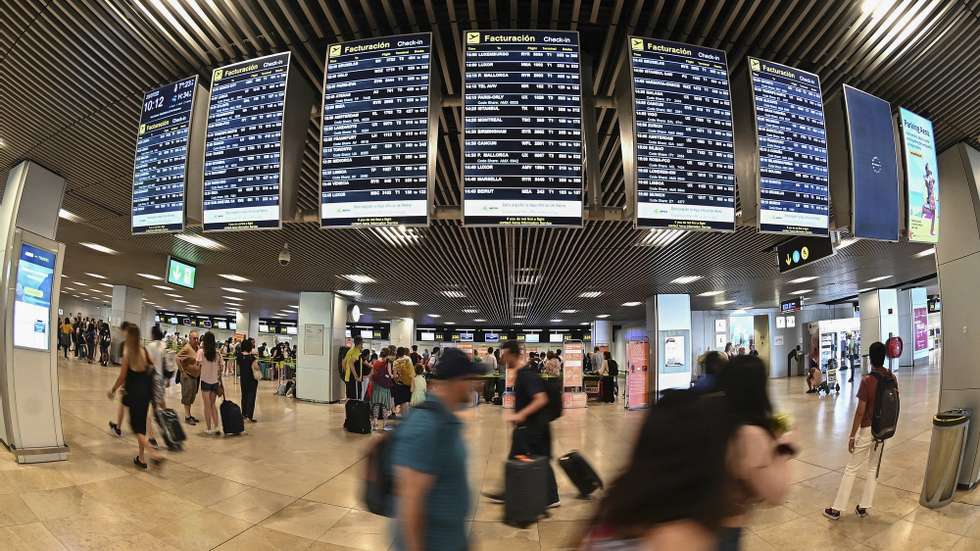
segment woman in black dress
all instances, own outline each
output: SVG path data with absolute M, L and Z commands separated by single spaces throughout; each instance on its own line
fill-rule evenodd
M 154 377 L 159 376 L 142 344 L 139 329 L 136 325 L 128 325 L 123 350 L 122 364 L 118 378 L 107 396 L 112 400 L 119 387 L 123 386 L 125 390 L 123 401 L 128 408 L 131 428 L 138 440 L 139 452 L 133 461 L 137 468 L 146 469 L 145 453 L 148 449 L 153 463 L 157 467 L 164 461 L 153 449 L 147 439 L 147 422 L 149 407 L 153 399 Z
M 254 415 L 255 405 L 258 383 L 253 374 L 252 365 L 258 358 L 253 352 L 254 346 L 254 342 L 250 337 L 243 341 L 239 347 L 236 357 L 240 379 L 242 398 L 242 413 L 244 418 L 254 423 L 256 420 Z

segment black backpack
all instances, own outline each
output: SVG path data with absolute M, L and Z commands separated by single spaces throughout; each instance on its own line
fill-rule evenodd
M 366 473 L 363 496 L 368 511 L 374 514 L 388 517 L 392 517 L 394 513 L 394 467 L 392 463 L 392 456 L 394 439 L 398 429 L 383 434 L 376 444 L 372 447 L 367 456 Z M 426 409 L 433 410 L 432 405 L 426 402 L 413 406 L 413 410 Z M 442 430 L 441 426 L 434 430 Z
M 893 376 L 889 376 L 873 371 L 869 374 L 874 377 L 877 381 L 871 428 L 873 438 L 877 441 L 884 441 L 894 436 L 900 411 L 900 401 L 897 382 Z
M 543 410 L 549 422 L 558 419 L 563 414 L 563 381 L 561 377 L 556 377 L 552 378 L 543 378 L 543 382 L 548 399 L 548 403 L 544 406 Z

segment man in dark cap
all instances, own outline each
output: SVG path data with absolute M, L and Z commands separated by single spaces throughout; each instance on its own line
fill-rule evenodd
M 473 379 L 484 372 L 482 364 L 475 363 L 461 349 L 449 348 L 441 354 L 429 381 L 425 401 L 413 410 L 394 434 L 393 456 L 397 518 L 395 548 L 401 550 L 444 550 L 468 548 L 466 522 L 470 506 L 470 490 L 468 485 L 465 444 L 462 433 L 462 422 L 453 412 L 469 402 L 473 388 Z

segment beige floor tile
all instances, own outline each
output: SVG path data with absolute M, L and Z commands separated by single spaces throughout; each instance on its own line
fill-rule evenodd
M 942 531 L 959 535 L 963 535 L 972 530 L 980 517 L 980 507 L 956 502 L 953 502 L 939 509 L 930 509 L 920 506 L 907 516 L 905 520 Z
M 84 484 L 77 487 L 85 494 L 103 503 L 131 504 L 143 498 L 160 492 L 161 490 L 139 478 L 130 475 L 128 476 Z
M 81 514 L 100 504 L 95 498 L 85 493 L 77 487 L 72 487 L 24 493 L 21 497 L 25 503 L 39 520 L 46 521 L 69 517 Z
M 265 528 L 282 532 L 313 540 L 317 539 L 335 525 L 348 513 L 350 509 L 304 500 L 299 500 L 294 502 L 262 521 L 261 525 Z
M 777 551 L 777 548 L 772 546 L 756 534 L 749 532 L 743 533 L 741 544 L 741 551 Z
M 890 526 L 883 532 L 869 539 L 865 542 L 873 548 L 884 551 L 942 551 L 949 550 L 960 538 L 959 536 L 912 523 L 904 520 L 899 520 Z
M 796 520 L 762 529 L 754 532 L 767 543 L 778 549 L 798 551 L 821 551 L 841 549 L 846 549 L 853 541 L 847 534 L 831 525 L 830 521 L 824 522 L 815 517 L 801 517 Z
M 980 551 L 980 539 L 976 539 L 967 537 L 963 537 L 952 547 L 952 551 Z
M 313 545 L 314 541 L 274 530 L 267 529 L 260 526 L 255 526 L 217 547 L 217 551 L 288 551 L 308 549 Z
M 66 549 L 64 545 L 40 522 L 0 528 L 0 540 L 5 551 L 54 551 Z
M 361 498 L 363 482 L 359 476 L 345 473 L 337 476 L 319 486 L 307 494 L 303 496 L 304 499 L 351 509 L 355 508 L 363 510 L 365 506 Z
M 182 498 L 193 502 L 203 507 L 207 507 L 237 495 L 245 491 L 247 486 L 216 476 L 207 476 L 207 477 L 190 481 L 180 485 L 171 491 Z
M 74 482 L 61 472 L 34 467 L 0 472 L 0 486 L 5 486 L 14 493 L 61 488 L 72 486 Z
M 295 502 L 296 498 L 254 488 L 248 488 L 243 492 L 210 506 L 211 509 L 253 524 L 257 524 L 271 515 L 279 511 L 291 503 Z
M 524 529 L 515 528 L 497 523 L 481 522 L 473 522 L 470 530 L 471 548 L 479 551 L 500 550 L 515 551 L 536 550 L 540 549 L 540 538 L 537 524 Z
M 154 526 L 148 533 L 165 543 L 184 550 L 197 551 L 209 550 L 229 540 L 250 527 L 249 523 L 207 509 L 203 509 L 175 520 Z
M 29 505 L 25 502 L 21 496 L 10 494 L 0 494 L 0 527 L 5 526 L 18 525 L 36 522 L 39 520 L 34 513 Z
M 386 549 L 391 545 L 393 538 L 391 531 L 391 519 L 362 511 L 354 510 L 350 511 L 318 538 L 319 542 L 369 551 L 379 549 Z
M 790 508 L 781 506 L 761 507 L 756 507 L 751 513 L 751 519 L 749 525 L 753 530 L 760 530 L 767 527 L 785 523 L 796 519 L 801 516 Z
M 558 521 L 550 520 L 538 522 L 538 533 L 541 551 L 548 550 L 571 550 L 578 549 L 584 533 L 588 525 L 588 521 Z

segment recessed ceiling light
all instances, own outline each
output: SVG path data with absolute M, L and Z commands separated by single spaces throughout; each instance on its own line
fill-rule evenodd
M 523 322 L 513 322 L 513 326 L 514 325 L 520 326 L 523 325 Z
M 698 296 L 705 297 L 717 296 L 718 295 L 724 294 L 725 291 L 721 290 L 717 290 L 715 291 L 709 291 L 703 292 L 698 294 Z
M 578 310 L 574 309 L 567 309 L 560 311 L 560 313 L 565 314 L 574 314 L 578 312 Z
M 85 283 L 76 281 L 74 284 L 80 286 L 85 287 L 89 286 Z
M 798 290 L 790 292 L 789 294 L 794 295 L 801 295 L 812 292 L 814 290 L 812 289 L 800 289 L 802 290 Z
M 450 321 L 448 321 L 443 323 L 446 325 L 454 325 L 457 323 Z
M 442 316 L 438 314 L 426 314 L 427 317 L 432 318 L 441 318 Z
M 245 294 L 248 293 L 244 290 L 236 288 L 228 287 L 221 287 L 222 290 L 233 293 L 241 294 Z
M 152 287 L 159 289 L 168 291 L 172 291 L 175 289 L 174 288 L 164 285 L 156 284 Z
M 145 273 L 137 273 L 138 276 L 151 280 L 157 281 L 161 281 L 164 279 L 161 277 L 156 275 Z
M 534 285 L 540 282 L 542 276 L 538 275 L 526 275 L 520 277 L 515 280 L 515 285 Z
M 868 280 L 867 279 L 867 283 L 873 283 L 886 280 L 895 277 L 892 275 L 883 275 L 881 276 L 875 277 Z
M 188 302 L 188 301 L 180 299 L 174 299 L 174 302 L 185 304 L 189 303 Z
M 528 302 L 529 300 L 529 298 L 525 297 L 515 297 L 514 300 L 515 303 L 520 302 Z
M 578 295 L 579 298 L 596 298 L 602 295 L 604 293 L 601 291 L 585 291 L 587 292 L 583 292 Z
M 289 307 L 297 309 L 301 306 L 298 305 L 289 305 Z
M 936 251 L 935 247 L 931 247 L 931 248 L 926 249 L 917 253 L 913 256 L 917 258 L 921 258 L 933 255 L 937 252 Z
M 579 325 L 582 326 L 587 326 L 591 324 L 588 322 L 580 322 Z
M 404 306 L 417 306 L 420 304 L 414 301 L 409 301 L 405 300 L 407 301 L 398 301 L 398 303 Z
M 745 307 L 741 307 L 736 310 L 738 311 L 746 311 L 750 310 L 754 308 L 753 306 L 747 306 Z
M 473 320 L 476 323 L 484 323 L 488 320 L 481 318 L 477 318 Z
M 62 292 L 67 291 L 72 291 L 76 290 L 72 287 L 63 287 L 61 290 Z
M 121 253 L 118 251 L 100 244 L 89 242 L 79 242 L 79 244 L 92 250 L 106 254 L 117 255 Z
M 671 280 L 671 283 L 676 284 L 684 285 L 685 284 L 689 284 L 697 281 L 703 279 L 703 276 L 697 275 L 693 275 L 689 276 L 682 276 Z
M 182 295 L 174 293 L 165 293 L 165 295 L 170 297 L 177 298 L 182 298 Z
M 462 310 L 463 313 L 472 314 L 478 313 L 478 310 L 473 308 L 467 308 Z
M 466 298 L 466 295 L 460 291 L 452 290 L 445 290 L 440 293 L 444 296 L 451 298 Z
M 222 274 L 218 274 L 218 276 L 232 281 L 239 282 L 250 282 L 250 279 L 239 275 L 227 273 L 229 274 L 224 273 Z
M 596 318 L 603 319 L 610 317 L 610 314 L 600 314 L 596 316 Z
M 379 307 L 369 307 L 369 310 L 376 312 L 385 312 L 388 310 L 387 309 Z
M 85 275 L 87 275 L 94 278 L 103 280 L 108 279 L 106 276 L 100 274 L 89 272 L 85 272 Z
M 222 295 L 222 298 L 225 298 L 226 300 L 237 301 L 241 301 L 245 300 L 241 297 L 229 295 Z
M 789 281 L 788 284 L 799 284 L 808 282 L 813 280 L 818 279 L 818 276 L 806 276 L 804 277 L 800 277 Z
M 355 290 L 344 289 L 335 291 L 339 294 L 350 297 L 355 298 L 362 296 L 362 294 Z
M 342 276 L 342 277 L 356 283 L 362 284 L 366 284 L 375 283 L 376 281 L 375 279 L 367 275 L 359 274 L 346 274 Z
M 104 282 L 100 282 L 99 285 L 102 286 L 109 288 L 113 288 L 114 286 L 113 284 Z
M 735 303 L 737 301 L 733 300 L 721 300 L 723 301 L 718 301 L 714 302 L 715 306 L 722 306 Z
M 523 319 L 527 316 L 523 315 L 513 315 L 515 316 L 511 316 L 515 319 Z
M 187 303 L 186 308 L 193 309 L 200 309 L 200 307 L 196 305 L 188 304 Z
M 642 304 L 642 302 L 636 301 L 632 301 L 630 302 L 626 302 L 622 304 L 622 306 L 629 307 L 633 307 L 638 306 Z
M 226 249 L 226 246 L 214 240 L 197 234 L 183 233 L 173 235 L 177 238 L 194 245 L 212 250 L 222 250 Z
M 551 323 L 561 323 L 565 320 L 561 319 L 556 319 L 558 318 L 549 320 Z

